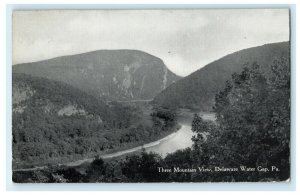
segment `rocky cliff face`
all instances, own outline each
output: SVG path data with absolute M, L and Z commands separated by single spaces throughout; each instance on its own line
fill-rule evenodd
M 12 106 L 13 116 L 17 115 L 28 114 L 29 111 L 32 114 L 40 113 L 40 114 L 60 116 L 60 117 L 67 116 L 75 116 L 86 117 L 90 114 L 85 110 L 85 106 L 77 99 L 71 96 L 78 94 L 78 96 L 82 96 L 82 92 L 57 82 L 53 82 L 46 80 L 42 78 L 35 78 L 27 75 L 19 74 L 13 74 L 12 97 Z M 105 107 L 104 103 L 102 103 L 101 107 Z M 44 88 L 44 90 L 41 89 Z

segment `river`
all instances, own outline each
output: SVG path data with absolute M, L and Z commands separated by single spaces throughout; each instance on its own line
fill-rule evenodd
M 181 126 L 181 128 L 176 132 L 168 136 L 168 139 L 162 140 L 157 144 L 153 146 L 146 148 L 146 152 L 154 152 L 159 154 L 163 157 L 165 157 L 168 153 L 172 153 L 180 149 L 184 149 L 192 146 L 193 143 L 191 139 L 194 134 L 195 136 L 195 134 L 191 129 L 191 125 L 193 117 L 193 113 L 189 111 L 183 111 L 179 114 L 178 121 Z M 198 114 L 205 120 L 215 120 L 215 115 L 212 113 L 206 113 L 202 112 Z
M 191 139 L 192 137 L 195 133 L 191 131 L 191 126 L 186 124 L 181 124 L 181 128 L 176 132 L 171 134 L 168 139 L 162 141 L 158 144 L 151 147 L 146 148 L 146 152 L 154 152 L 159 154 L 163 157 L 165 157 L 168 153 L 172 153 L 176 151 L 177 150 L 186 148 L 192 146 L 192 141 Z

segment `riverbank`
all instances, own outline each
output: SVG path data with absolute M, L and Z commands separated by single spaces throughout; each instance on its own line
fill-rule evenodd
M 175 136 L 177 133 L 182 128 L 179 128 L 174 132 L 156 141 L 151 142 L 149 143 L 143 144 L 139 146 L 125 150 L 120 151 L 108 154 L 98 156 L 103 159 L 107 159 L 122 156 L 131 153 L 143 150 L 144 148 L 147 152 L 147 149 L 158 145 L 162 143 Z M 89 158 L 85 159 L 72 162 L 63 165 L 70 166 L 78 166 L 84 163 L 90 163 L 96 158 Z

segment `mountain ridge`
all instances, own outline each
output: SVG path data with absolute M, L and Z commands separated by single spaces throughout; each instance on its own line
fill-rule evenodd
M 167 89 L 164 90 L 155 97 L 151 103 L 167 107 L 198 109 L 205 111 L 211 111 L 214 104 L 214 95 L 225 86 L 226 81 L 230 79 L 233 73 L 242 71 L 242 68 L 255 62 L 261 65 L 261 68 L 267 75 L 270 71 L 270 66 L 274 60 L 282 57 L 289 58 L 289 52 L 290 42 L 280 42 L 276 43 L 272 43 L 241 50 L 232 53 L 222 57 L 208 64 L 187 76 L 170 85 Z
M 58 57 L 36 62 L 17 64 L 13 66 L 13 73 L 23 73 L 35 76 L 42 77 L 66 83 L 71 85 L 97 97 L 100 97 L 105 100 L 123 100 L 146 99 L 152 99 L 157 94 L 172 83 L 182 78 L 170 71 L 161 59 L 143 51 L 122 49 L 123 50 L 98 50 L 84 53 Z

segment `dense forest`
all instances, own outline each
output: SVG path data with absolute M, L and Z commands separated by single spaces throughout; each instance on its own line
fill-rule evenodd
M 266 181 L 283 181 L 289 179 L 290 175 L 290 64 L 289 59 L 283 57 L 272 62 L 271 71 L 268 75 L 262 70 L 260 64 L 254 63 L 243 68 L 241 72 L 232 74 L 231 78 L 226 82 L 225 87 L 215 95 L 215 105 L 213 109 L 217 118 L 215 122 L 205 121 L 196 114 L 192 123 L 192 130 L 197 134 L 192 138 L 193 146 L 189 148 L 170 154 L 163 158 L 157 154 L 143 152 L 131 155 L 124 158 L 107 161 L 97 158 L 83 171 L 75 167 L 51 167 L 47 169 L 27 172 L 17 172 L 12 179 L 16 182 L 197 182 Z M 233 168 L 243 166 L 251 168 L 277 166 L 277 171 L 215 171 L 215 166 Z M 158 167 L 173 169 L 177 167 L 184 168 L 193 168 L 202 167 L 209 171 L 195 172 L 159 172 Z M 173 114 L 168 114 L 162 118 L 168 119 Z M 202 132 L 207 132 L 208 136 L 204 137 Z M 160 113 L 151 115 L 160 117 Z
M 30 166 L 39 166 L 49 164 L 56 164 L 92 157 L 97 154 L 103 154 L 115 151 L 120 149 L 124 149 L 155 140 L 173 131 L 176 125 L 176 116 L 175 112 L 170 115 L 170 111 L 154 108 L 156 109 L 148 108 L 151 115 L 144 114 L 139 107 L 128 106 L 115 102 L 106 103 L 92 96 L 61 82 L 52 81 L 44 78 L 34 77 L 23 74 L 13 74 L 13 119 L 12 123 L 13 145 L 13 168 L 22 168 Z

